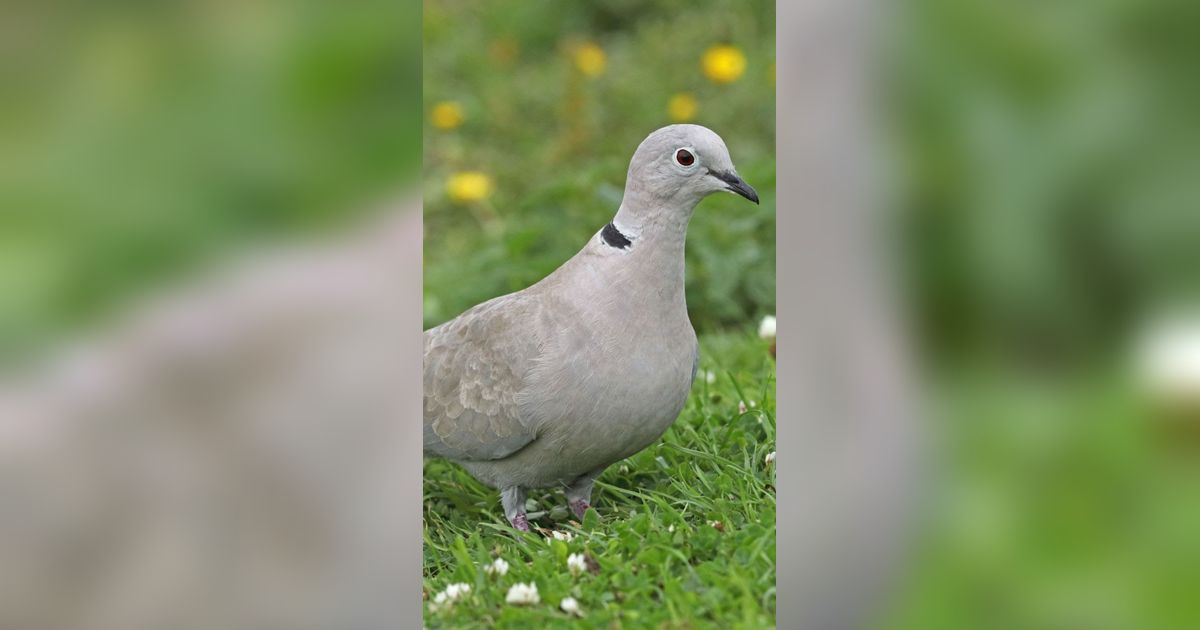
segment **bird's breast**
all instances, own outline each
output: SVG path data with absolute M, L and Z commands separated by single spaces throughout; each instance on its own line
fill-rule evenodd
M 574 468 L 588 470 L 611 463 L 640 451 L 662 435 L 682 410 L 690 390 L 695 352 L 695 336 L 685 316 L 681 322 L 664 322 L 635 329 L 578 332 L 565 336 L 577 342 L 560 349 L 564 354 L 545 363 L 555 367 L 537 376 L 531 387 L 529 400 L 540 401 L 533 413 L 545 439 Z

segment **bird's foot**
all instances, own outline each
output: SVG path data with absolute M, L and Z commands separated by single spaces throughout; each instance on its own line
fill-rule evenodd
M 569 505 L 572 512 L 578 519 L 582 520 L 586 511 L 590 506 L 586 500 L 580 499 L 569 501 Z
M 531 531 L 530 525 L 526 515 L 524 512 L 516 514 L 510 521 L 511 525 L 516 529 L 520 531 L 527 532 Z

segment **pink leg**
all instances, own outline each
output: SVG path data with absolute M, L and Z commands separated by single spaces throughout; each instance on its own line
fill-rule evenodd
M 531 530 L 525 511 L 525 493 L 524 489 L 518 486 L 511 486 L 501 490 L 501 502 L 506 516 L 514 528 L 518 530 L 527 532 Z
M 576 499 L 568 502 L 572 512 L 578 519 L 582 520 L 586 511 L 590 506 L 586 500 L 580 499 Z

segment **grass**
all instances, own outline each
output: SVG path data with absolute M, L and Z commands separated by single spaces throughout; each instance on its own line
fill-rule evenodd
M 940 376 L 934 388 L 936 407 L 927 426 L 939 445 L 928 454 L 939 474 L 928 484 L 922 531 L 914 549 L 914 562 L 882 629 L 974 628 L 979 630 L 1017 628 L 1200 628 L 1195 586 L 1200 580 L 1200 507 L 1195 490 L 1200 482 L 1200 426 L 1194 409 L 1161 406 L 1137 391 L 1122 369 L 1098 365 L 1088 374 L 1072 378 L 1018 379 L 975 366 Z
M 496 627 L 563 627 L 577 623 L 558 606 L 567 595 L 579 601 L 586 627 L 763 628 L 775 625 L 775 467 L 764 460 L 775 448 L 775 367 L 765 342 L 747 332 L 702 335 L 702 366 L 686 408 L 661 440 L 634 456 L 611 466 L 597 482 L 593 506 L 581 523 L 571 519 L 560 491 L 534 490 L 530 495 L 537 527 L 572 533 L 571 541 L 554 540 L 547 531 L 522 534 L 512 529 L 502 515 L 497 492 L 479 484 L 459 467 L 443 460 L 427 460 L 424 472 L 424 556 L 425 626 L 431 628 Z M 429 601 L 451 583 L 471 584 L 470 595 L 447 608 L 432 611 Z M 536 583 L 541 602 L 520 607 L 504 603 L 509 586 L 518 583 Z M 573 577 L 565 561 L 573 552 L 587 555 L 591 569 Z M 483 568 L 499 556 L 511 565 L 505 576 L 487 575 Z

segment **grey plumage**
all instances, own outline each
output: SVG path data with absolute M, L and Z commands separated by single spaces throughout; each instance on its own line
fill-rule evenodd
M 524 510 L 525 488 L 562 487 L 577 517 L 587 509 L 594 479 L 610 464 L 642 450 L 664 433 L 684 407 L 698 363 L 698 344 L 687 313 L 684 291 L 684 246 L 687 226 L 697 202 L 715 191 L 731 191 L 757 202 L 757 195 L 736 173 L 722 139 L 710 130 L 697 125 L 673 125 L 655 131 L 640 144 L 630 163 L 624 197 L 614 220 L 591 239 L 581 251 L 540 282 L 524 290 L 491 299 L 424 333 L 424 451 L 458 462 L 483 483 L 500 489 L 506 515 L 517 529 L 529 529 Z

